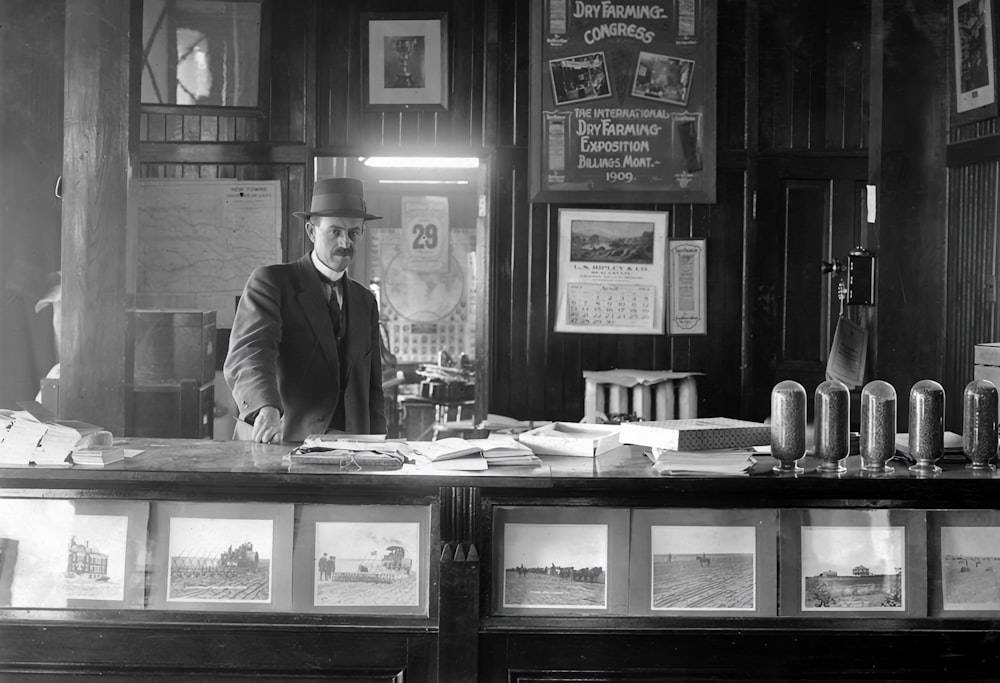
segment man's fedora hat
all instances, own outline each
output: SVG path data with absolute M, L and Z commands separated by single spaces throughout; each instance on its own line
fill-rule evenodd
M 307 219 L 312 216 L 327 217 L 351 217 L 362 218 L 366 220 L 374 220 L 382 218 L 368 213 L 364 199 L 364 186 L 362 180 L 353 178 L 330 178 L 316 181 L 313 190 L 311 205 L 309 211 L 292 213 L 299 218 Z

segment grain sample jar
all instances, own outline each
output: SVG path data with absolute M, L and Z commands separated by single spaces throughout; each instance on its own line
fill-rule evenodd
M 817 472 L 838 473 L 847 471 L 842 461 L 850 454 L 850 413 L 849 390 L 845 384 L 837 380 L 826 380 L 817 387 L 814 398 L 815 418 L 814 448 L 815 454 L 820 461 Z
M 796 464 L 805 454 L 806 408 L 806 392 L 800 383 L 790 380 L 786 380 L 776 384 L 771 393 L 771 454 L 778 462 L 772 470 L 781 473 L 799 473 L 804 469 Z
M 874 380 L 865 385 L 862 391 L 860 405 L 860 450 L 862 471 L 871 474 L 891 473 L 892 469 L 888 462 L 895 452 L 896 411 L 897 397 L 895 390 L 889 383 L 881 380 Z
M 945 391 L 938 382 L 931 380 L 920 380 L 910 389 L 909 402 L 908 439 L 910 455 L 916 462 L 908 468 L 919 475 L 930 475 L 939 473 L 942 469 L 935 463 L 943 456 Z
M 989 379 L 972 380 L 966 387 L 963 396 L 963 451 L 968 461 L 967 468 L 975 470 L 989 470 L 994 468 L 991 462 L 996 455 L 998 447 L 998 389 Z

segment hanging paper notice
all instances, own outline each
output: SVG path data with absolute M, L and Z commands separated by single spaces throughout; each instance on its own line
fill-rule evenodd
M 403 196 L 402 201 L 402 217 L 403 239 L 401 246 L 404 253 L 407 270 L 421 272 L 444 272 L 448 270 L 450 243 L 449 206 L 447 197 L 435 196 Z
M 849 388 L 855 388 L 861 386 L 864 382 L 867 355 L 868 331 L 856 323 L 846 318 L 841 317 L 838 322 L 827 365 L 826 378 L 840 380 Z

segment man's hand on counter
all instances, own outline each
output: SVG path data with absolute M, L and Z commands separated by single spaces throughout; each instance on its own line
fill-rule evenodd
M 283 432 L 281 415 L 277 407 L 271 406 L 264 406 L 257 414 L 253 424 L 253 430 L 252 435 L 253 441 L 263 443 L 276 443 L 282 441 L 283 436 Z

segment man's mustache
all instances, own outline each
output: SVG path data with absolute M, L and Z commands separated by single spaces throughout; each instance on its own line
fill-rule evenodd
M 333 253 L 334 255 L 338 256 L 342 256 L 353 257 L 354 253 L 354 249 L 350 247 L 346 247 L 342 248 L 336 248 Z

